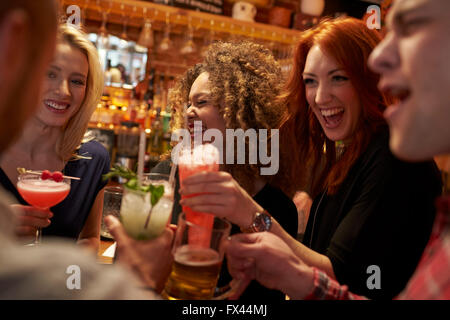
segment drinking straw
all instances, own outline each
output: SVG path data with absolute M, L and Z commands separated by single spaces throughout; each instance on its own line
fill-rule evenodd
M 173 189 L 174 185 L 174 179 L 177 166 L 175 163 L 172 163 L 169 177 L 169 184 Z
M 170 186 L 174 186 L 174 181 L 177 165 L 176 163 L 172 163 L 172 164 L 169 177 L 169 184 Z M 183 108 L 184 122 L 183 126 L 185 130 L 188 130 L 188 125 L 187 114 L 188 104 L 185 104 Z M 177 159 L 179 159 L 180 154 L 179 153 Z
M 184 107 L 183 111 L 184 117 L 184 129 L 187 130 L 188 130 L 188 125 L 187 114 L 188 104 L 185 104 Z
M 145 131 L 141 129 L 140 136 L 139 146 L 138 163 L 138 169 L 137 173 L 138 179 L 138 185 L 140 186 L 142 185 L 144 169 L 144 165 L 145 149 L 146 140 Z

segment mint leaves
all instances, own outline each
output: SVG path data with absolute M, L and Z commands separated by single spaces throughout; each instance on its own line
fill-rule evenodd
M 113 177 L 121 177 L 128 180 L 125 184 L 126 187 L 133 190 L 145 192 L 151 192 L 151 203 L 152 207 L 161 199 L 164 194 L 164 185 L 153 185 L 151 184 L 138 186 L 138 179 L 136 173 L 126 167 L 116 164 L 111 169 L 109 173 L 103 175 L 103 179 L 105 180 L 109 179 Z
M 126 179 L 130 179 L 135 178 L 137 184 L 137 177 L 136 173 L 126 167 L 119 165 L 116 164 L 111 168 L 109 173 L 103 175 L 103 180 L 107 180 L 113 177 L 121 177 Z
M 147 187 L 150 187 L 149 190 L 151 193 L 151 202 L 152 206 L 154 206 L 164 194 L 164 186 L 162 185 L 156 186 L 150 185 Z

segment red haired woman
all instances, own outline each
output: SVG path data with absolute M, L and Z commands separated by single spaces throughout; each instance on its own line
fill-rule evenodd
M 342 284 L 348 285 L 351 291 L 373 298 L 391 298 L 401 291 L 414 271 L 430 235 L 434 216 L 433 200 L 440 192 L 441 183 L 437 169 L 433 162 L 411 164 L 396 159 L 389 150 L 389 132 L 383 116 L 386 100 L 377 89 L 378 77 L 367 68 L 367 60 L 372 50 L 380 40 L 377 31 L 369 30 L 363 21 L 352 18 L 323 21 L 315 28 L 304 33 L 296 48 L 292 73 L 287 85 L 286 97 L 292 116 L 284 125 L 282 133 L 291 150 L 297 150 L 291 162 L 291 185 L 299 188 L 307 186 L 313 201 L 302 245 L 289 237 L 282 237 L 295 253 L 307 264 L 323 270 Z M 257 264 L 256 269 L 262 275 L 264 267 Z

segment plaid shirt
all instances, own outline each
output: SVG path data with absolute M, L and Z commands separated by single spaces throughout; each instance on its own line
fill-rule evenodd
M 430 239 L 415 272 L 405 288 L 395 299 L 409 300 L 416 299 L 422 300 L 441 299 L 450 300 L 450 196 L 446 196 L 438 199 L 436 203 L 437 210 L 437 214 Z M 313 291 L 304 299 L 335 300 L 355 300 L 366 299 L 364 297 L 353 294 L 349 291 L 347 286 L 342 286 L 337 282 L 328 277 L 324 272 L 314 268 L 314 286 Z

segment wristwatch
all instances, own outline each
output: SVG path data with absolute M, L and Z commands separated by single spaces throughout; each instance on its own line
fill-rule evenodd
M 272 223 L 272 218 L 270 214 L 265 210 L 262 213 L 258 212 L 256 213 L 252 223 L 247 227 L 240 230 L 245 233 L 259 232 L 268 231 L 271 229 Z

